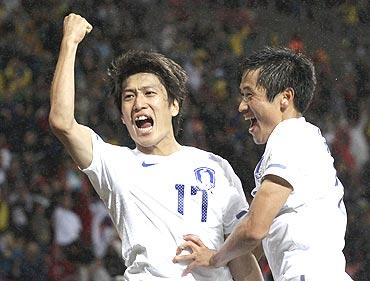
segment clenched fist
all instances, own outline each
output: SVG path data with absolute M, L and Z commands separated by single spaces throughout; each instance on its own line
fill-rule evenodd
M 91 24 L 84 18 L 79 15 L 77 15 L 72 13 L 67 16 L 66 16 L 64 20 L 63 35 L 63 40 L 65 40 L 78 44 L 81 42 L 87 33 L 91 32 L 92 28 L 93 28 Z

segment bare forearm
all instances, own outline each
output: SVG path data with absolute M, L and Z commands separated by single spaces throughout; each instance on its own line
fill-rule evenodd
M 278 178 L 272 175 L 265 178 L 263 183 L 252 202 L 248 214 L 236 227 L 233 232 L 229 235 L 221 249 L 214 255 L 211 261 L 211 265 L 219 266 L 223 265 L 235 258 L 252 251 L 259 245 L 261 241 L 267 234 L 274 219 L 291 193 L 291 189 L 287 186 Z
M 254 248 L 258 246 L 260 242 L 260 239 L 247 234 L 246 227 L 247 222 L 241 222 L 235 229 L 232 234 L 228 237 L 223 245 L 216 253 L 212 258 L 210 262 L 212 266 L 218 267 L 226 264 L 230 261 L 243 255 L 248 254 L 252 252 Z
M 228 264 L 229 268 L 234 280 L 237 281 L 263 281 L 263 276 L 259 265 L 255 257 L 252 253 L 251 253 L 244 255 L 233 260 Z
M 197 236 L 190 234 L 183 236 L 185 242 L 178 246 L 173 262 L 188 263 L 188 265 L 184 271 L 183 275 L 190 273 L 194 268 L 201 267 L 220 267 L 228 264 L 233 276 L 234 280 L 239 281 L 243 280 L 252 281 L 262 281 L 259 266 L 252 252 L 253 249 L 260 243 L 260 239 L 253 238 L 253 232 L 248 232 L 249 220 L 246 219 L 241 222 L 227 238 L 225 242 L 219 251 L 209 250 Z M 185 249 L 191 249 L 190 254 L 181 255 L 180 253 Z
M 51 125 L 55 128 L 63 128 L 67 129 L 71 127 L 74 121 L 74 107 L 75 91 L 74 70 L 75 58 L 78 44 L 71 42 L 64 38 L 60 48 L 60 52 L 51 88 L 51 104 L 50 119 Z

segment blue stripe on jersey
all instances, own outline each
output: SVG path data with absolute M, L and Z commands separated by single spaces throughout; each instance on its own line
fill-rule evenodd
M 246 213 L 247 215 L 247 211 L 245 210 L 243 210 L 235 216 L 237 217 L 235 218 L 239 219 L 245 215 Z
M 281 164 L 271 164 L 265 169 L 268 169 L 272 167 L 278 167 L 279 168 L 286 169 L 286 166 L 285 166 Z
M 305 281 L 305 275 L 301 275 L 300 277 L 300 281 Z

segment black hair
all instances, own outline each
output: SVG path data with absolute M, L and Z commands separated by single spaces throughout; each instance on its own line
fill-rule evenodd
M 308 57 L 301 53 L 296 53 L 290 49 L 282 47 L 264 47 L 264 48 L 241 61 L 239 71 L 239 78 L 251 71 L 260 70 L 259 77 L 256 84 L 265 88 L 268 99 L 271 101 L 281 92 L 288 88 L 292 88 L 295 94 L 294 101 L 294 105 L 299 112 L 303 113 L 308 109 L 313 97 L 316 84 L 316 79 L 314 66 L 312 62 Z
M 172 60 L 159 53 L 139 50 L 130 50 L 113 61 L 108 71 L 109 82 L 111 87 L 111 93 L 114 97 L 117 108 L 121 113 L 122 99 L 121 101 L 122 90 L 122 86 L 124 82 L 128 77 L 137 73 L 151 73 L 156 75 L 167 91 L 170 105 L 176 100 L 179 105 L 179 114 L 173 118 L 173 123 L 176 136 L 180 130 L 180 125 L 182 118 L 182 105 L 188 93 L 187 84 L 188 77 L 185 71 L 182 67 Z

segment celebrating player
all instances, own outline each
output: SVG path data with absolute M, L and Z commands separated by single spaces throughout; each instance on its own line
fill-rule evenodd
M 192 254 L 175 256 L 174 262 L 190 262 L 184 274 L 203 266 L 219 267 L 239 256 L 250 252 L 262 242 L 263 248 L 275 281 L 313 281 L 334 280 L 339 281 L 352 280 L 345 272 L 345 259 L 343 253 L 347 217 L 343 199 L 343 187 L 336 175 L 332 157 L 326 143 L 319 129 L 305 120 L 303 114 L 307 109 L 312 99 L 316 82 L 314 67 L 311 61 L 302 54 L 297 54 L 288 49 L 267 47 L 247 58 L 241 64 L 241 81 L 240 85 L 241 99 L 239 110 L 250 123 L 249 131 L 256 144 L 265 144 L 265 151 L 254 172 L 256 188 L 251 192 L 254 197 L 249 212 L 233 231 L 221 248 L 216 251 L 207 249 L 200 239 L 191 235 L 185 237 L 186 242 L 179 246 L 192 249 Z
M 79 15 L 71 14 L 64 19 L 64 32 L 51 91 L 51 108 L 49 119 L 52 130 L 64 145 L 73 159 L 88 176 L 92 184 L 109 211 L 112 219 L 122 240 L 122 251 L 126 264 L 125 280 L 209 280 L 242 280 L 261 281 L 262 276 L 255 258 L 250 253 L 232 261 L 226 266 L 210 269 L 198 268 L 185 277 L 181 276 L 188 263 L 172 263 L 173 251 L 182 243 L 184 234 L 193 233 L 203 238 L 204 244 L 211 248 L 218 248 L 248 208 L 239 178 L 235 174 L 227 161 L 216 155 L 191 147 L 182 146 L 176 140 L 174 131 L 175 119 L 180 117 L 182 103 L 187 93 L 186 85 L 187 75 L 178 64 L 158 53 L 139 51 L 130 51 L 122 55 L 113 63 L 109 73 L 111 79 L 112 91 L 121 114 L 121 118 L 136 146 L 135 150 L 105 142 L 91 129 L 78 123 L 74 116 L 74 64 L 78 45 L 93 27 Z

